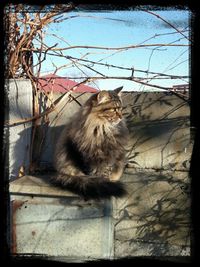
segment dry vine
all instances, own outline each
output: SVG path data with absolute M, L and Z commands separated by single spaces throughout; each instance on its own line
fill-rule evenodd
M 6 125 L 13 126 L 24 123 L 33 122 L 33 132 L 32 147 L 33 145 L 36 129 L 41 122 L 40 120 L 47 117 L 51 112 L 56 110 L 58 106 L 72 95 L 67 91 L 55 101 L 49 101 L 50 105 L 41 113 L 39 106 L 39 97 L 41 93 L 49 99 L 49 95 L 38 90 L 41 77 L 41 66 L 48 56 L 55 57 L 59 57 L 68 62 L 60 67 L 53 64 L 54 68 L 53 74 L 55 74 L 60 70 L 74 65 L 81 75 L 69 76 L 64 78 L 80 80 L 78 84 L 70 89 L 71 92 L 79 85 L 104 79 L 127 80 L 145 86 L 160 89 L 164 91 L 171 92 L 184 100 L 188 101 L 187 96 L 181 92 L 172 91 L 170 87 L 161 86 L 150 82 L 165 79 L 178 79 L 182 80 L 190 78 L 189 76 L 168 74 L 163 72 L 154 72 L 149 70 L 151 57 L 155 51 L 165 49 L 165 47 L 184 47 L 188 50 L 189 44 L 189 40 L 186 29 L 179 29 L 157 14 L 151 11 L 143 10 L 146 12 L 167 24 L 174 31 L 164 34 L 157 34 L 138 44 L 132 44 L 125 46 L 117 47 L 99 46 L 77 45 L 71 45 L 60 37 L 54 34 L 55 39 L 64 41 L 68 47 L 59 47 L 58 42 L 51 46 L 45 43 L 44 39 L 46 26 L 54 23 L 58 23 L 81 16 L 67 16 L 67 13 L 77 8 L 72 4 L 57 4 L 50 6 L 40 6 L 34 9 L 31 6 L 19 4 L 17 5 L 9 4 L 5 10 L 6 52 L 6 79 L 28 78 L 31 82 L 33 87 L 33 94 L 34 112 L 32 117 L 16 121 L 7 121 Z M 94 60 L 88 59 L 87 55 L 99 54 L 108 54 L 107 58 L 119 53 L 125 52 L 134 49 L 153 49 L 149 61 L 149 66 L 147 70 L 133 67 L 126 67 L 113 64 L 109 64 L 105 61 L 106 57 L 99 60 Z M 175 39 L 170 43 L 154 42 L 156 43 L 146 43 L 162 35 L 177 34 L 181 35 L 179 39 Z M 99 70 L 98 67 L 104 67 L 108 69 L 118 69 L 126 71 L 130 75 L 118 76 L 109 75 Z M 69 50 L 73 50 L 80 51 L 80 57 L 75 57 L 67 54 Z M 38 46 L 34 47 L 34 40 L 37 40 Z M 179 43 L 183 40 L 187 40 L 188 43 Z M 89 76 L 84 70 L 86 69 L 90 71 Z M 94 19 L 98 19 L 98 17 L 92 16 L 88 16 Z M 37 61 L 33 62 L 34 54 Z M 37 72 L 33 72 L 35 67 L 37 67 Z M 109 18 L 100 18 L 104 20 Z M 47 82 L 51 83 L 51 79 Z

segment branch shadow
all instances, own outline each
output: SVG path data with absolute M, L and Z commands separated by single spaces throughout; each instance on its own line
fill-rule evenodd
M 116 251 L 120 246 L 123 251 L 127 251 L 127 256 L 139 254 L 143 256 L 186 256 L 190 255 L 191 222 L 190 213 L 190 196 L 190 180 L 187 172 L 153 171 L 134 171 L 127 168 L 124 177 L 129 195 L 124 199 L 114 201 L 115 237 L 117 242 Z

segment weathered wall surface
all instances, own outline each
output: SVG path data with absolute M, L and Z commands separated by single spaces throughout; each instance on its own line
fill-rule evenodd
M 44 182 L 39 178 L 31 177 L 16 180 L 16 184 L 11 185 L 11 192 L 13 203 L 13 234 L 14 251 L 18 253 L 37 253 L 52 256 L 66 257 L 65 262 L 70 259 L 77 260 L 85 258 L 118 258 L 130 256 L 190 256 L 190 180 L 188 174 L 192 148 L 192 142 L 190 138 L 190 112 L 188 104 L 178 97 L 164 93 L 148 93 L 128 92 L 123 94 L 124 113 L 130 133 L 130 141 L 128 147 L 128 165 L 122 178 L 128 190 L 128 195 L 121 199 L 113 199 L 105 203 L 80 203 L 80 199 L 76 197 L 72 205 L 72 195 L 64 195 Z M 88 98 L 91 94 L 73 94 L 71 98 L 60 106 L 41 121 L 41 125 L 37 130 L 33 158 L 40 168 L 47 170 L 51 169 L 55 142 L 64 126 L 69 119 Z M 23 164 L 28 163 L 27 149 L 30 142 L 30 128 L 22 125 L 11 128 L 10 149 L 11 167 L 13 174 L 13 164 L 17 170 Z M 19 81 L 21 97 L 16 98 L 17 91 L 11 80 L 10 86 L 12 90 L 13 99 L 10 103 L 13 108 L 10 112 L 12 119 L 31 117 L 32 105 L 26 98 L 26 88 L 24 81 Z M 41 98 L 41 111 L 50 100 Z M 54 100 L 60 95 L 50 96 Z
M 121 199 L 113 199 L 113 220 L 115 225 L 114 230 L 115 239 L 114 246 L 114 251 L 115 257 L 136 256 L 190 256 L 190 236 L 191 232 L 190 211 L 190 188 L 189 190 L 190 181 L 187 172 L 181 171 L 163 171 L 147 170 L 143 169 L 138 171 L 128 170 L 124 174 L 122 179 L 125 183 L 128 191 L 128 197 Z
M 109 221 L 104 219 L 107 215 L 103 204 L 94 204 L 92 208 L 90 205 L 78 206 L 71 202 L 70 199 L 59 199 L 63 201 L 54 198 L 50 200 L 46 199 L 35 198 L 27 202 L 25 201 L 14 201 L 13 208 L 18 202 L 18 208 L 15 209 L 15 224 L 13 229 L 16 234 L 15 239 L 15 250 L 19 253 L 39 254 L 43 255 L 61 257 L 68 257 L 68 260 L 79 259 L 105 258 L 110 257 L 110 248 L 112 245 L 113 239 L 109 239 Z
M 126 107 L 125 111 L 128 117 L 128 125 L 130 130 L 131 138 L 130 144 L 131 148 L 129 159 L 130 163 L 132 158 L 136 162 L 134 167 L 163 169 L 172 170 L 180 170 L 187 169 L 189 165 L 187 160 L 190 159 L 191 148 L 190 137 L 190 113 L 188 104 L 176 96 L 158 92 L 160 93 L 131 93 L 131 96 L 129 93 L 124 96 L 124 102 Z
M 9 173 L 10 179 L 14 179 L 19 173 L 21 167 L 27 172 L 29 167 L 30 157 L 31 132 L 31 131 L 32 122 L 29 123 L 10 126 L 7 129 L 9 134 L 8 141 L 7 153 L 9 154 L 8 158 L 9 164 Z M 32 103 L 32 86 L 30 80 L 17 80 L 11 79 L 6 82 L 6 87 L 5 89 L 8 95 L 9 102 L 9 106 L 5 108 L 8 113 L 8 120 L 11 122 L 18 122 L 26 118 L 31 118 L 33 110 Z

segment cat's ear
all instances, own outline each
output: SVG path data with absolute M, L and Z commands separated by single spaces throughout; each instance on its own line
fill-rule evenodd
M 103 103 L 110 99 L 109 93 L 106 91 L 102 91 L 98 93 L 97 98 L 98 104 Z
M 121 91 L 123 88 L 123 86 L 122 86 L 120 87 L 119 87 L 113 90 L 120 96 L 121 96 Z

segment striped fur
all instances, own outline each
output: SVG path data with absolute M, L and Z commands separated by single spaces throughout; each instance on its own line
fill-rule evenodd
M 102 91 L 91 96 L 82 108 L 77 112 L 66 126 L 61 135 L 56 146 L 55 157 L 54 161 L 58 174 L 53 182 L 58 185 L 79 195 L 85 199 L 94 199 L 109 198 L 110 196 L 121 197 L 125 195 L 126 191 L 124 186 L 119 180 L 123 172 L 125 161 L 125 148 L 128 138 L 128 131 L 122 116 L 122 102 L 120 96 L 121 87 L 113 91 Z

